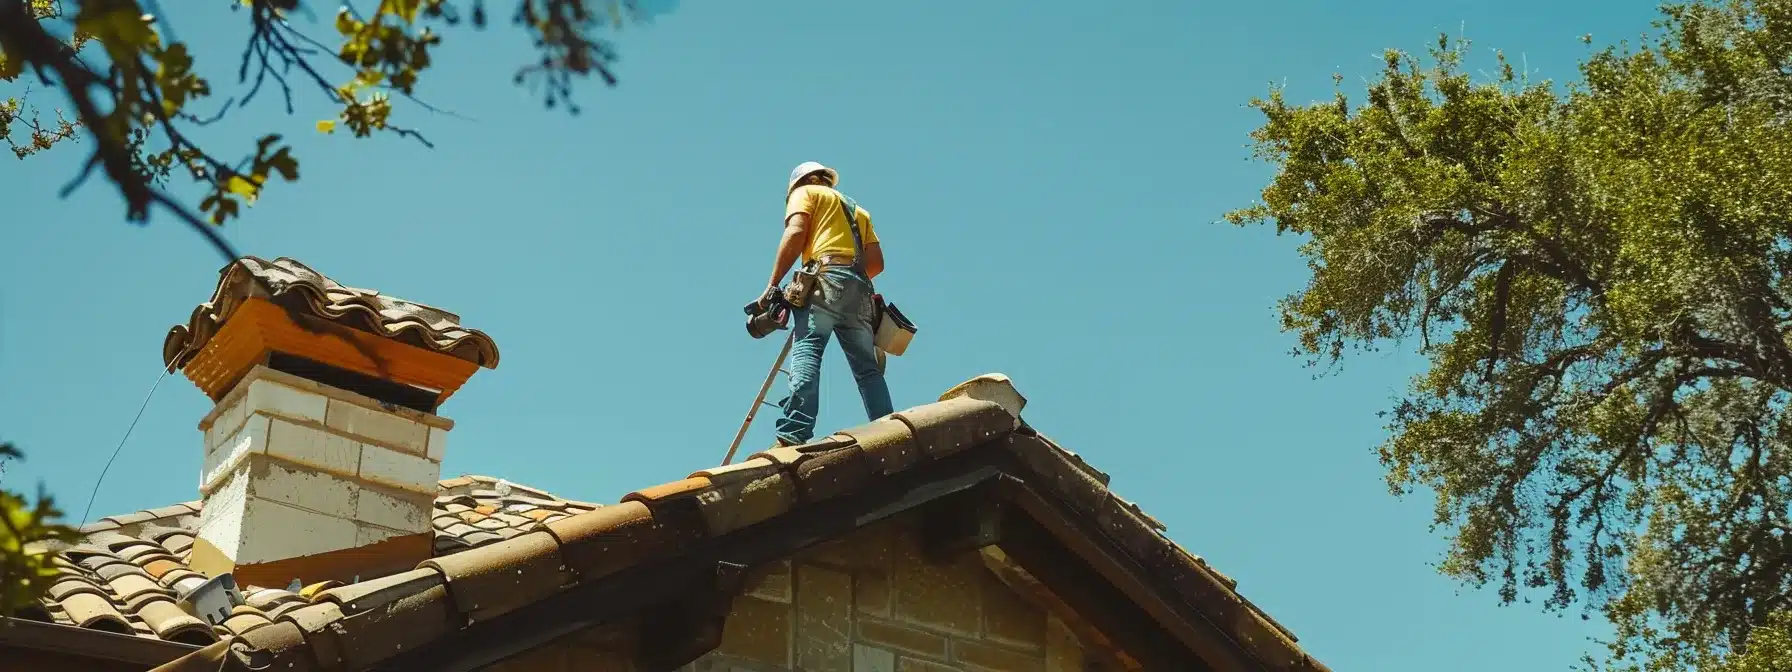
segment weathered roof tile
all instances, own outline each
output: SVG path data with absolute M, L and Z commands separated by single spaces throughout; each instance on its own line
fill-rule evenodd
M 440 572 L 432 568 L 425 567 L 389 576 L 377 578 L 323 591 L 315 597 L 315 601 L 328 601 L 343 605 L 347 614 L 358 613 L 382 607 L 391 603 L 406 595 L 418 593 L 432 586 L 442 585 L 443 578 Z
M 150 511 L 141 511 L 133 513 L 114 516 L 110 516 L 100 519 L 111 522 L 121 527 L 143 522 L 155 519 L 159 517 Z
M 553 535 L 544 530 L 521 535 L 509 541 L 425 561 L 421 566 L 435 569 L 443 575 L 453 604 L 472 622 L 484 621 L 556 592 L 572 579 L 560 554 L 560 546 Z
M 125 633 L 131 630 L 130 623 L 108 598 L 93 592 L 78 592 L 61 599 L 59 603 L 72 622 L 80 627 L 120 633 Z
M 706 535 L 719 536 L 764 521 L 788 511 L 797 501 L 796 478 L 778 471 L 760 472 L 758 478 L 729 480 L 723 485 L 706 488 L 696 494 L 697 508 L 703 520 Z
M 370 669 L 378 662 L 447 636 L 465 622 L 455 612 L 445 585 L 437 584 L 373 609 L 351 615 L 342 621 L 339 639 L 344 669 Z
M 673 534 L 658 525 L 647 506 L 640 501 L 632 501 L 546 523 L 545 528 L 559 540 L 564 560 L 582 581 L 592 581 L 659 554 L 673 544 Z
M 913 432 L 905 422 L 892 418 L 882 418 L 867 424 L 839 432 L 835 435 L 854 441 L 882 474 L 893 474 L 907 469 L 921 458 L 920 449 Z
M 710 480 L 703 477 L 693 477 L 667 483 L 635 491 L 623 497 L 622 502 L 638 501 L 652 502 L 691 494 L 710 486 Z
M 183 610 L 172 599 L 156 599 L 143 604 L 135 613 L 159 639 L 198 645 L 205 645 L 217 640 L 218 636 L 209 625 Z
M 246 612 L 230 616 L 223 622 L 222 627 L 231 634 L 239 636 L 256 628 L 272 624 L 272 620 L 258 612 Z
M 140 520 L 125 528 L 108 521 L 80 543 L 66 549 L 52 561 L 63 573 L 40 604 L 21 613 L 38 620 L 197 644 L 263 627 L 282 615 L 291 617 L 326 592 L 370 585 L 371 581 L 346 587 L 331 583 L 307 586 L 298 595 L 278 588 L 242 586 L 248 604 L 237 606 L 227 621 L 214 627 L 189 616 L 174 603 L 177 596 L 205 581 L 205 576 L 188 568 L 184 556 L 194 542 L 194 525 L 199 502 L 192 502 L 112 518 L 116 520 Z M 435 527 L 437 553 L 449 553 L 543 529 L 540 520 L 571 508 L 569 501 L 518 493 L 537 492 L 523 486 L 515 486 L 507 496 L 488 488 L 491 498 L 481 500 L 466 494 L 439 497 Z M 495 530 L 482 531 L 447 515 L 446 506 L 457 506 L 467 512 L 478 506 L 517 512 L 494 520 Z M 406 583 L 391 600 L 426 589 L 426 584 Z M 463 477 L 442 482 L 497 483 L 496 479 L 479 480 Z M 472 544 L 456 535 L 473 534 Z M 439 576 L 432 570 L 421 570 L 430 577 Z
M 490 543 L 502 540 L 502 538 L 494 533 L 488 531 L 476 530 L 462 537 L 466 544 L 475 548 Z
M 880 464 L 855 445 L 850 445 L 807 460 L 795 469 L 801 500 L 807 504 L 833 498 L 861 489 L 864 484 L 875 475 L 881 475 Z
M 1013 430 L 1018 421 L 997 403 L 965 397 L 959 397 L 894 413 L 892 417 L 908 425 L 914 433 L 916 442 L 921 445 L 928 455 L 935 458 L 954 453 L 986 440 L 997 438 Z

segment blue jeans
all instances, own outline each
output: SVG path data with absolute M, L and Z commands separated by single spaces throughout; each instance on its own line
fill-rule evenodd
M 812 438 L 818 414 L 821 360 L 830 337 L 837 335 L 855 379 L 869 420 L 875 420 L 893 412 L 892 403 L 882 371 L 879 366 L 874 338 L 875 307 L 868 282 L 850 268 L 827 268 L 817 278 L 823 290 L 821 300 L 812 300 L 807 308 L 793 312 L 793 341 L 789 359 L 789 396 L 779 402 L 784 414 L 776 424 L 777 438 L 792 445 L 806 443 Z

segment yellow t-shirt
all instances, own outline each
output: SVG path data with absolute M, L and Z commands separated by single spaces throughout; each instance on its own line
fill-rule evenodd
M 835 256 L 845 259 L 853 259 L 853 242 L 839 192 L 829 187 L 811 184 L 798 187 L 787 199 L 785 223 L 796 213 L 807 213 L 809 217 L 811 236 L 809 245 L 803 250 L 803 259 L 805 263 L 824 255 Z M 862 244 L 866 246 L 879 242 L 868 211 L 859 206 L 854 213 L 861 235 Z

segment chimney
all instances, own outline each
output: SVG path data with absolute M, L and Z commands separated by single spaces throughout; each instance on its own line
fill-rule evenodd
M 231 572 L 239 585 L 283 587 L 293 582 L 345 581 L 410 569 L 432 555 L 432 511 L 450 419 L 437 415 L 437 408 L 480 367 L 495 368 L 499 358 L 494 341 L 480 331 L 462 328 L 455 314 L 332 281 L 295 260 L 243 257 L 223 269 L 212 300 L 197 307 L 187 323 L 173 327 L 164 342 L 164 364 L 178 368 L 216 403 L 200 424 L 205 450 L 199 485 L 203 506 L 189 565 L 211 577 Z

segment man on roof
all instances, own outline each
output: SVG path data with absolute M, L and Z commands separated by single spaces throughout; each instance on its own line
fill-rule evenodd
M 789 178 L 783 230 L 769 282 L 758 303 L 763 307 L 777 298 L 784 275 L 800 255 L 803 265 L 784 294 L 793 306 L 792 343 L 789 359 L 789 395 L 780 403 L 783 413 L 776 425 L 777 443 L 784 446 L 801 445 L 812 438 L 819 408 L 819 378 L 822 356 L 831 337 L 838 337 L 858 387 L 868 418 L 874 420 L 894 412 L 874 339 L 875 300 L 872 280 L 885 269 L 885 259 L 869 213 L 836 189 L 839 177 L 836 170 L 815 162 L 804 162 L 794 169 Z

